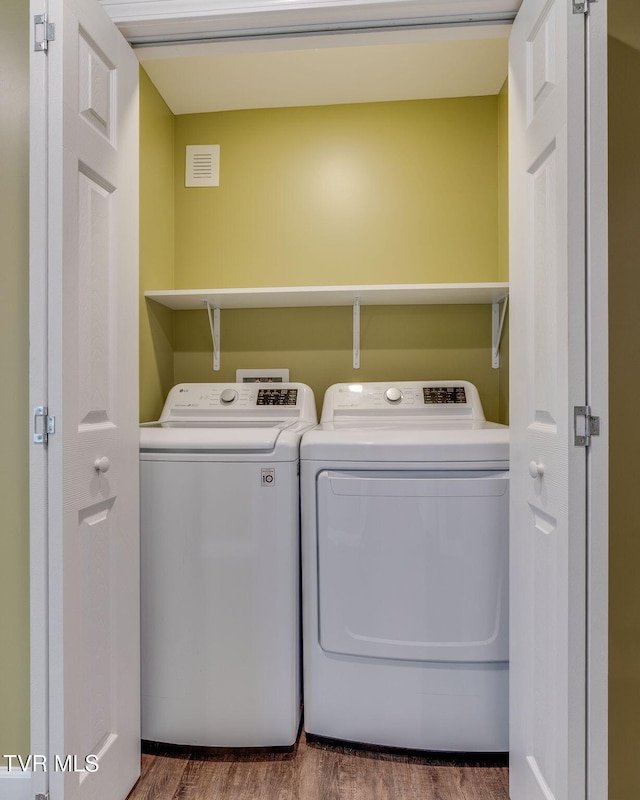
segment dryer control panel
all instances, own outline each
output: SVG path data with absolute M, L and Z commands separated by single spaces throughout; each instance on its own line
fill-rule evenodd
M 481 421 L 485 420 L 481 402 L 476 387 L 467 381 L 439 381 L 391 382 L 387 383 L 335 384 L 328 389 L 325 395 L 322 413 L 322 422 L 329 422 L 336 418 L 346 416 L 389 416 L 398 417 L 407 416 L 434 419 L 444 418 L 449 419 L 454 418 Z

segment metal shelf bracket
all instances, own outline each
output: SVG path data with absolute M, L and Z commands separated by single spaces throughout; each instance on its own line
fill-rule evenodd
M 360 369 L 360 297 L 355 297 L 353 301 L 353 369 Z
M 501 300 L 492 304 L 492 367 L 495 369 L 500 367 L 500 345 L 506 313 L 508 305 L 508 295 Z
M 213 371 L 220 371 L 220 308 L 217 306 L 212 306 L 207 299 L 204 303 L 207 309 L 212 338 L 213 350 Z

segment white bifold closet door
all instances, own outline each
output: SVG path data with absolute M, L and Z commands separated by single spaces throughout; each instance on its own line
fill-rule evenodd
M 47 444 L 33 444 L 32 491 L 32 565 L 33 753 L 48 754 L 47 770 L 34 773 L 34 789 L 57 800 L 123 800 L 140 771 L 139 698 L 138 327 L 138 64 L 131 48 L 94 0 L 50 0 L 47 13 L 56 33 L 46 52 L 32 52 L 32 149 L 31 178 L 32 287 L 31 328 L 33 385 L 43 391 L 40 402 L 56 420 Z M 32 2 L 34 16 L 43 10 Z

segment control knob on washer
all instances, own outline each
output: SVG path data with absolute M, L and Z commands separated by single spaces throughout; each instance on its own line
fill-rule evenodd
M 234 402 L 238 397 L 238 393 L 235 389 L 227 388 L 222 391 L 220 396 L 220 400 L 223 405 L 228 405 Z
M 401 390 L 395 387 L 390 387 L 385 391 L 384 396 L 387 401 L 393 404 L 396 404 L 402 401 L 403 397 Z

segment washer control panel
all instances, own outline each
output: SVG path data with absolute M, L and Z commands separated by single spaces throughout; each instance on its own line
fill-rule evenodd
M 310 420 L 315 418 L 315 403 L 311 389 L 306 385 L 299 383 L 280 383 L 276 384 L 252 383 L 220 383 L 200 384 L 191 383 L 175 385 L 169 393 L 161 416 L 160 421 L 188 419 L 253 419 L 258 420 L 278 414 L 282 417 Z

